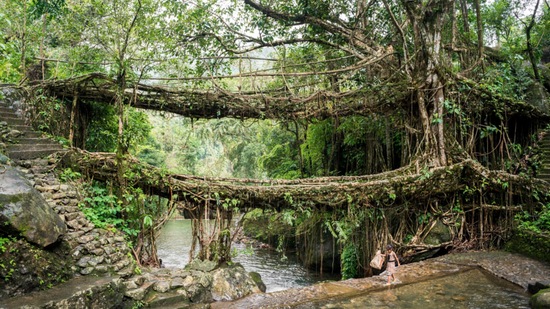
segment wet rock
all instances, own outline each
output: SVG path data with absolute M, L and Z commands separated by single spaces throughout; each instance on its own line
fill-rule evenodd
M 0 154 L 0 164 L 4 164 L 4 165 L 8 163 L 9 162 L 9 158 L 6 156 L 2 154 Z
M 126 291 L 124 295 L 138 301 L 143 300 L 145 296 L 151 289 L 154 283 L 150 282 L 146 282 L 140 287 L 136 289 Z
M 155 291 L 163 293 L 169 291 L 170 289 L 170 282 L 166 281 L 162 280 L 164 281 L 159 281 L 154 284 L 153 288 Z
M 537 294 L 533 295 L 530 299 L 529 304 L 533 309 L 549 309 L 550 307 L 550 289 L 543 289 L 545 290 L 540 290 Z
M 183 281 L 183 286 L 187 288 L 187 287 L 191 286 L 194 282 L 194 278 L 191 276 L 187 276 Z
M 172 279 L 171 284 L 171 289 L 176 289 L 184 286 L 184 279 L 180 277 L 176 277 Z
M 84 275 L 88 275 L 94 272 L 94 267 L 89 266 L 91 267 L 86 267 L 80 270 L 80 274 Z
M 434 226 L 427 235 L 424 240 L 424 243 L 428 245 L 433 245 L 435 246 L 448 242 L 452 239 L 451 231 L 449 227 L 439 220 L 438 220 Z
M 197 259 L 195 259 L 186 265 L 185 269 L 188 270 L 194 270 L 204 272 L 209 272 L 213 270 L 217 267 L 217 263 L 213 261 L 204 261 Z
M 213 301 L 213 299 L 211 291 L 200 284 L 194 284 L 187 289 L 187 293 L 190 300 L 194 303 L 208 303 Z
M 106 273 L 110 271 L 110 267 L 106 265 L 99 265 L 95 267 L 95 272 L 101 274 L 102 274 Z
M 90 256 L 85 256 L 81 258 L 76 264 L 77 266 L 82 267 L 87 267 L 91 258 Z
M 529 283 L 527 288 L 529 293 L 534 294 L 538 293 L 541 290 L 550 288 L 550 278 L 549 280 L 543 281 L 538 281 L 534 283 Z
M 231 266 L 219 268 L 213 272 L 212 289 L 211 287 L 212 294 L 212 298 L 217 301 L 238 299 L 252 293 L 257 293 L 261 292 L 256 282 L 252 279 L 241 265 L 237 263 Z
M 67 232 L 67 227 L 58 214 L 54 212 L 36 189 L 15 169 L 11 167 L 7 167 L 4 173 L 0 173 L 0 224 L 10 228 L 13 233 L 22 235 L 29 241 L 42 247 L 46 247 L 58 241 L 59 237 Z
M 90 266 L 95 266 L 102 263 L 104 261 L 104 257 L 102 256 L 96 256 L 89 259 L 88 263 Z
M 254 282 L 260 290 L 262 292 L 266 292 L 266 286 L 264 282 L 262 281 L 261 276 L 259 273 L 255 272 L 249 272 L 249 275 Z

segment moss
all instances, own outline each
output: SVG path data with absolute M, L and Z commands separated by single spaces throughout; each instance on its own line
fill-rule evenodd
M 27 293 L 34 290 L 43 289 L 47 289 L 57 284 L 65 281 L 73 276 L 71 268 L 72 264 L 72 259 L 70 258 L 67 244 L 63 242 L 48 250 L 43 250 L 30 243 L 23 239 L 16 240 L 13 239 L 3 247 L 6 247 L 0 254 L 0 266 L 0 278 L 5 279 L 0 281 L 0 298 L 13 296 L 19 294 Z
M 532 258 L 550 263 L 550 235 L 541 233 L 535 233 L 531 231 L 525 230 L 516 230 L 510 240 L 505 244 L 505 250 L 512 252 L 519 253 Z
M 549 308 L 550 302 L 550 289 L 543 289 L 531 297 L 529 304 L 533 309 L 539 309 Z

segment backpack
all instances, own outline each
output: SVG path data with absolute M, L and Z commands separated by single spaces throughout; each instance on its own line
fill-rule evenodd
M 380 250 L 377 250 L 375 255 L 373 259 L 370 262 L 370 266 L 375 269 L 381 269 L 383 262 L 383 258 Z

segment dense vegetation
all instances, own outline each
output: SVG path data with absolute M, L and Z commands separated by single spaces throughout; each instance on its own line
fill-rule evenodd
M 5 0 L 0 5 L 0 79 L 4 82 L 29 84 L 34 98 L 28 112 L 36 125 L 67 144 L 94 152 L 117 152 L 117 176 L 111 183 L 91 186 L 88 216 L 128 232 L 140 252 L 149 252 L 141 261 L 155 263 L 152 234 L 165 220 L 166 209 L 173 209 L 171 202 L 158 198 L 158 203 L 150 202 L 147 192 L 129 185 L 132 176 L 125 160 L 127 153 L 171 173 L 262 179 L 299 179 L 309 177 L 367 175 L 411 167 L 426 180 L 434 175 L 433 169 L 472 159 L 489 168 L 528 179 L 542 173 L 543 163 L 538 146 L 548 123 L 548 93 L 550 89 L 550 14 L 547 0 L 486 1 L 477 0 L 381 1 L 252 1 L 56 0 Z M 273 215 L 280 224 L 292 226 L 302 243 L 310 244 L 308 252 L 331 237 L 338 241 L 335 251 L 341 254 L 345 277 L 355 277 L 365 265 L 374 249 L 389 241 L 399 245 L 403 255 L 420 246 L 424 252 L 437 247 L 500 247 L 514 226 L 544 234 L 550 230 L 548 195 L 534 187 L 529 193 L 503 179 L 498 189 L 481 181 L 458 185 L 452 194 L 419 195 L 418 200 L 407 199 L 392 191 L 358 200 L 350 197 L 337 208 L 295 201 L 291 195 L 284 198 L 296 207 Z M 170 97 L 167 91 L 196 91 L 208 91 L 229 97 L 228 101 L 189 110 L 182 92 Z M 453 242 L 427 244 L 430 232 L 442 222 L 449 227 Z M 156 112 L 135 109 L 147 86 L 149 92 L 158 94 Z M 86 84 L 68 83 L 56 88 L 47 85 L 89 74 L 100 73 L 106 78 Z M 205 120 L 184 116 L 200 108 Z M 204 202 L 220 200 L 209 195 Z

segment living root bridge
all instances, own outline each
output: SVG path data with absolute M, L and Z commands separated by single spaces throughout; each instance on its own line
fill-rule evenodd
M 240 119 L 292 119 L 315 118 L 320 119 L 335 116 L 342 116 L 362 114 L 369 114 L 374 111 L 388 107 L 380 100 L 365 101 L 365 93 L 358 91 L 339 93 L 332 91 L 319 91 L 306 97 L 294 98 L 288 94 L 244 92 L 235 93 L 221 88 L 180 90 L 172 89 L 165 86 L 158 86 L 135 83 L 129 85 L 124 91 L 124 102 L 138 108 L 160 111 L 169 112 L 187 117 L 207 119 L 230 117 Z M 76 96 L 80 102 L 90 101 L 111 104 L 115 101 L 116 93 L 116 80 L 102 73 L 92 73 L 87 75 L 61 80 L 54 80 L 44 81 L 34 86 L 58 97 L 73 100 Z M 336 110 L 333 101 L 347 101 Z
M 449 166 L 418 170 L 412 165 L 381 174 L 362 176 L 327 177 L 293 180 L 265 180 L 203 177 L 185 175 L 169 174 L 165 171 L 140 162 L 133 158 L 127 158 L 128 170 L 126 174 L 129 185 L 142 188 L 145 193 L 170 198 L 177 196 L 177 201 L 183 202 L 190 206 L 199 205 L 221 206 L 226 199 L 238 200 L 236 207 L 243 211 L 253 208 L 274 209 L 278 210 L 305 207 L 314 209 L 325 208 L 343 208 L 348 206 L 350 202 L 366 207 L 386 208 L 407 205 L 425 205 L 437 201 L 447 201 L 458 193 L 474 190 L 498 194 L 504 192 L 511 197 L 506 205 L 484 204 L 492 210 L 521 210 L 517 207 L 513 207 L 513 200 L 521 201 L 521 196 L 532 195 L 533 191 L 546 192 L 550 189 L 550 185 L 545 181 L 487 169 L 474 160 L 468 159 Z M 107 181 L 115 179 L 116 171 L 115 155 L 111 153 L 92 153 L 73 148 L 64 158 L 64 163 L 96 180 Z

